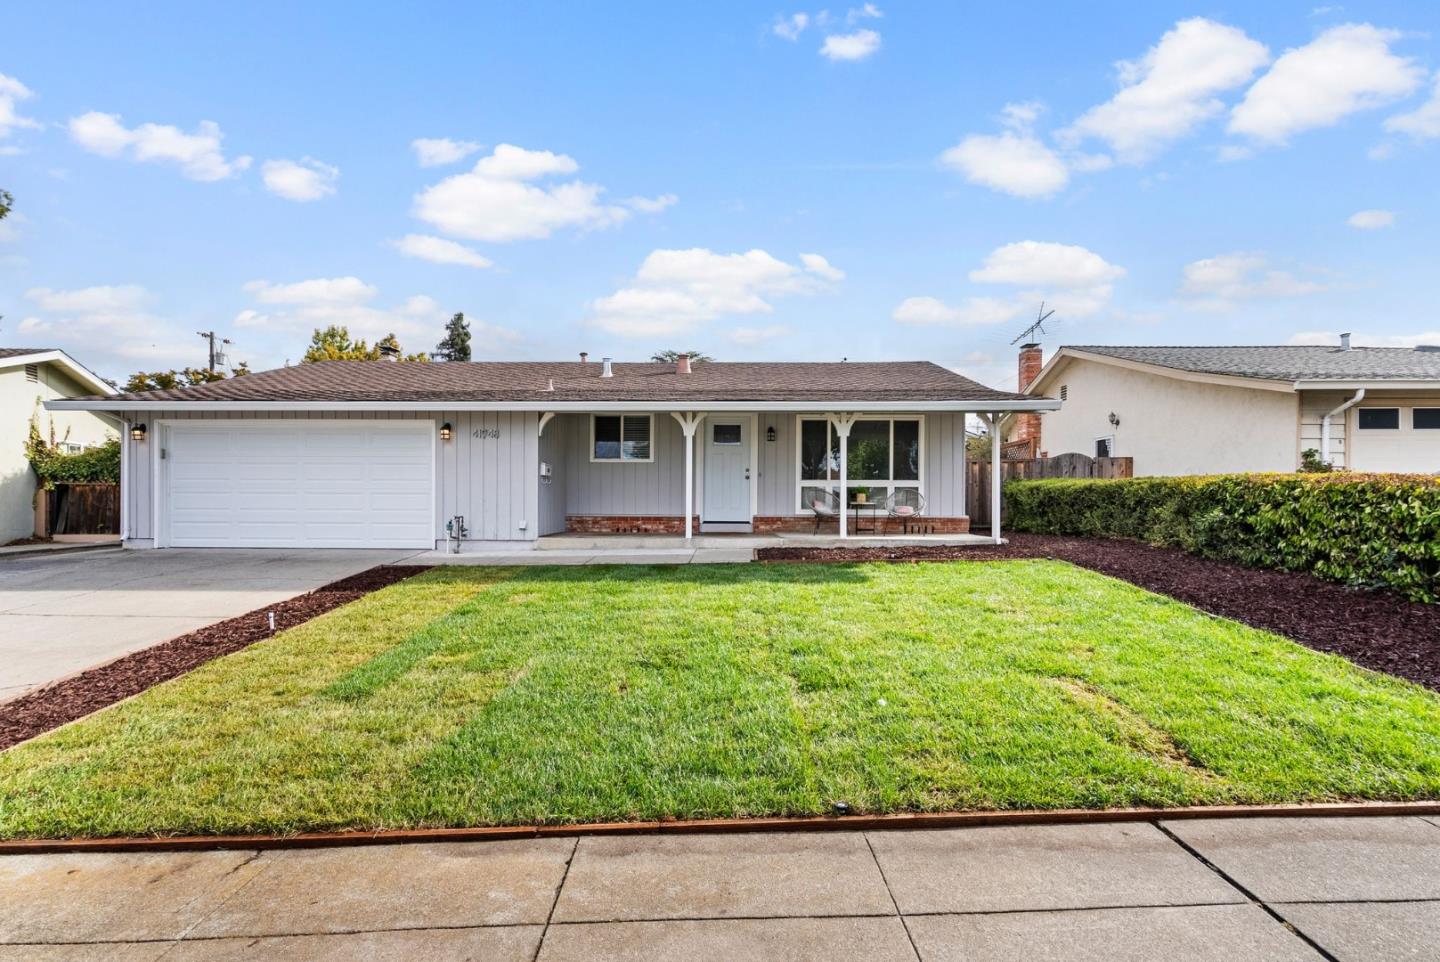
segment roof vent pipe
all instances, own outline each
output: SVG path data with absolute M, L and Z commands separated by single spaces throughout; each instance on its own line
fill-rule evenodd
M 602 367 L 601 378 L 609 378 L 613 377 L 612 360 L 609 356 L 602 359 Z
M 1351 335 L 1348 331 L 1344 333 L 1340 334 L 1340 351 L 1351 351 Z
M 677 359 L 676 370 L 678 374 L 691 374 L 691 360 L 689 354 L 680 354 Z
M 588 363 L 588 352 L 582 351 L 579 354 L 581 364 Z

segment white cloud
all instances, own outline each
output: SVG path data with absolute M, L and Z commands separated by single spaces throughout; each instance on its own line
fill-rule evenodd
M 353 276 L 311 279 L 287 284 L 274 284 L 265 280 L 257 280 L 246 283 L 242 289 L 262 304 L 317 305 L 361 304 L 372 300 L 378 293 L 376 288 Z
M 940 162 L 945 166 L 962 173 L 969 182 L 1021 197 L 1044 197 L 1052 195 L 1065 187 L 1069 180 L 1069 172 L 1063 160 L 1047 146 L 1032 136 L 1007 131 L 997 136 L 971 135 L 941 155 Z
M 969 279 L 976 283 L 1005 285 L 1019 290 L 1004 296 L 971 296 L 955 306 L 929 296 L 906 298 L 891 314 L 898 323 L 920 325 L 980 326 L 1004 323 L 1029 314 L 1042 299 L 1064 317 L 1090 316 L 1102 310 L 1112 295 L 1114 282 L 1125 274 L 1125 270 L 1084 247 L 1048 242 L 1024 241 L 1001 246 L 990 253 L 980 267 L 969 273 Z
M 782 325 L 773 325 L 762 327 L 737 327 L 730 331 L 728 335 L 729 339 L 737 344 L 744 346 L 751 346 L 779 338 L 791 334 L 791 329 Z
M 285 160 L 268 160 L 262 166 L 263 181 L 267 190 L 286 199 L 301 202 L 313 201 L 335 193 L 335 183 L 339 176 L 339 169 L 305 156 L 300 162 Z
M 572 174 L 580 168 L 572 158 L 547 151 L 533 151 L 503 143 L 487 156 L 481 158 L 470 172 L 449 177 L 415 195 L 413 214 L 443 232 L 468 239 L 498 242 L 547 237 L 560 228 L 601 228 L 619 224 L 631 215 L 626 207 L 600 203 L 601 186 L 574 180 L 543 187 L 529 182 L 545 177 Z
M 818 293 L 843 274 L 818 255 L 802 256 L 801 267 L 780 260 L 759 248 L 743 253 L 721 254 L 702 248 L 684 250 L 657 250 L 648 255 L 630 285 L 590 303 L 591 323 L 606 331 L 627 336 L 662 335 L 691 331 L 704 322 L 726 315 L 770 314 L 774 309 L 771 302 L 775 297 Z
M 409 234 L 396 243 L 396 247 L 406 256 L 429 261 L 440 264 L 450 264 L 481 268 L 490 268 L 494 263 L 476 251 L 457 242 L 429 235 Z
M 1358 111 L 1379 107 L 1414 91 L 1425 74 L 1411 59 L 1392 54 L 1388 45 L 1401 35 L 1396 31 L 1380 29 L 1368 24 L 1347 24 L 1326 30 L 1308 45 L 1286 51 L 1250 89 L 1231 114 L 1228 130 L 1266 144 L 1282 145 L 1294 134 L 1311 129 L 1329 126 Z
M 1386 120 L 1384 125 L 1386 130 L 1395 133 L 1405 134 L 1417 140 L 1440 138 L 1440 74 L 1437 74 L 1431 97 L 1417 109 L 1411 112 L 1390 117 Z
M 379 293 L 376 287 L 351 276 L 336 278 L 319 278 L 287 284 L 274 284 L 263 280 L 246 283 L 243 288 L 261 308 L 245 308 L 232 319 L 235 327 L 263 336 L 267 332 L 285 335 L 296 344 L 296 338 L 307 338 L 314 329 L 338 324 L 348 328 L 352 336 L 372 342 L 394 332 L 407 352 L 428 351 L 443 335 L 443 326 L 454 311 L 426 295 L 412 295 L 391 308 L 371 306 Z M 468 317 L 473 337 L 494 342 L 512 342 L 521 339 L 517 332 Z
M 476 142 L 455 140 L 448 138 L 417 138 L 410 143 L 421 167 L 441 166 L 457 162 L 482 149 L 482 145 Z
M 659 213 L 677 203 L 679 198 L 675 194 L 667 193 L 651 198 L 637 196 L 626 199 L 621 203 L 632 209 L 644 213 Z
M 1016 299 L 1008 299 L 992 297 L 970 297 L 958 305 L 949 305 L 934 297 L 922 296 L 906 298 L 892 311 L 892 318 L 899 323 L 910 325 L 982 326 L 1003 323 L 1014 319 L 1027 310 L 1027 306 Z
M 1095 288 L 1110 284 L 1125 274 L 1124 269 L 1109 263 L 1099 255 L 1083 247 L 1052 242 L 1023 241 L 1005 245 L 994 250 L 986 258 L 981 268 L 970 272 L 971 281 L 1069 289 Z
M 800 258 L 801 262 L 806 270 L 826 280 L 834 282 L 842 281 L 846 276 L 844 272 L 830 264 L 826 258 L 819 254 L 807 253 L 801 253 Z
M 1258 252 L 1235 252 L 1195 261 L 1185 265 L 1182 272 L 1181 295 L 1191 301 L 1190 306 L 1210 310 L 1230 310 L 1237 301 L 1297 297 L 1324 291 L 1329 285 L 1316 280 L 1297 277 L 1292 272 L 1270 268 L 1267 256 Z
M 820 51 L 821 55 L 832 61 L 859 61 L 871 56 L 880 49 L 882 38 L 878 32 L 868 29 L 861 29 L 848 34 L 826 36 Z
M 199 355 L 191 346 L 194 335 L 175 322 L 150 312 L 154 298 L 142 285 L 124 284 L 61 290 L 36 287 L 25 292 L 26 299 L 34 303 L 39 314 L 23 317 L 15 331 L 26 339 L 43 340 L 73 349 L 94 369 L 127 374 L 139 367 L 169 367 L 195 364 Z
M 1430 331 L 1415 334 L 1399 335 L 1379 335 L 1353 334 L 1351 340 L 1352 346 L 1373 347 L 1413 348 L 1418 345 L 1440 345 L 1440 331 Z M 1312 331 L 1296 333 L 1289 338 L 1288 343 L 1296 345 L 1318 345 L 1333 346 L 1338 344 L 1338 334 L 1333 332 L 1319 332 Z
M 168 163 L 178 166 L 187 178 L 199 181 L 217 181 L 234 176 L 250 167 L 251 158 L 243 155 L 227 161 L 222 150 L 223 136 L 218 125 L 211 121 L 202 121 L 194 133 L 185 133 L 175 126 L 146 123 L 133 128 L 125 128 L 119 115 L 90 112 L 71 119 L 68 126 L 72 139 L 84 149 L 103 156 L 115 157 L 128 156 L 132 161 Z
M 1350 226 L 1365 230 L 1373 230 L 1391 227 L 1395 221 L 1395 215 L 1393 211 L 1378 209 L 1370 209 L 1356 212 L 1349 217 L 1346 222 Z
M 772 31 L 775 35 L 792 42 L 796 41 L 809 24 L 810 20 L 809 15 L 803 12 L 798 12 L 778 20 L 772 27 Z
M 1116 65 L 1122 87 L 1112 99 L 1089 110 L 1061 135 L 1072 144 L 1091 137 L 1106 141 L 1124 163 L 1144 162 L 1224 109 L 1217 95 L 1246 83 L 1269 59 L 1267 48 L 1236 28 L 1200 17 L 1178 22 L 1138 61 L 1124 61 Z
M 27 218 L 19 212 L 12 212 L 4 220 L 0 220 L 0 243 L 12 243 L 18 241 L 22 235 L 21 225 L 27 222 Z
M 883 17 L 883 12 L 873 3 L 868 2 L 857 8 L 852 8 L 847 11 L 846 18 L 847 24 L 853 24 L 864 19 L 878 19 Z
M 0 73 L 0 139 L 8 137 L 13 130 L 19 128 L 37 128 L 42 125 L 32 119 L 21 116 L 18 112 L 17 104 L 33 96 L 33 92 L 17 79 Z

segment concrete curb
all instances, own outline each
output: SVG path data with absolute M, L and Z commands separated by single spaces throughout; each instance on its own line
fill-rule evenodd
M 112 550 L 121 550 L 123 546 L 120 541 L 87 543 L 80 542 L 57 545 L 18 546 L 14 548 L 0 548 L 0 562 L 10 559 L 21 558 L 33 558 L 41 556 L 61 556 L 84 552 Z
M 1296 817 L 1343 817 L 1440 815 L 1440 801 L 1413 802 L 1365 802 L 1153 808 L 984 811 L 874 815 L 643 821 L 565 825 L 499 826 L 304 833 L 282 836 L 264 834 L 0 840 L 0 855 L 100 852 L 161 852 L 207 850 L 262 850 L 446 842 L 477 842 L 541 838 L 620 835 L 720 834 L 962 828 L 966 827 L 1147 822 L 1223 818 Z

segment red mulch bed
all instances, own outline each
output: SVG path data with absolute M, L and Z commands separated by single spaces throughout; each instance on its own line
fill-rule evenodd
M 1359 665 L 1440 690 L 1440 606 L 1411 602 L 1391 594 L 1365 591 L 1322 580 L 1308 574 L 1256 569 L 1200 558 L 1177 549 L 1155 547 L 1132 541 L 1050 536 L 1015 533 L 1004 546 L 925 546 L 838 548 L 770 548 L 757 550 L 758 560 L 821 562 L 971 560 L 1042 558 L 1064 560 L 1172 597 L 1202 610 L 1282 635 L 1313 649 L 1340 655 Z
M 0 705 L 0 751 L 122 700 L 192 670 L 209 661 L 271 637 L 267 614 L 274 611 L 276 631 L 292 627 L 379 589 L 428 570 L 426 566 L 394 565 L 376 567 L 321 587 L 309 593 L 220 622 L 142 650 L 27 693 Z

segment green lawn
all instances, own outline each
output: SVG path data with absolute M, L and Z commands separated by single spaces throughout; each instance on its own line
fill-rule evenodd
M 781 565 L 585 568 L 443 568 L 397 585 L 0 755 L 0 837 L 262 831 L 820 813 L 838 799 L 863 812 L 1440 797 L 1440 696 L 1061 562 L 1017 561 L 915 565 Z

